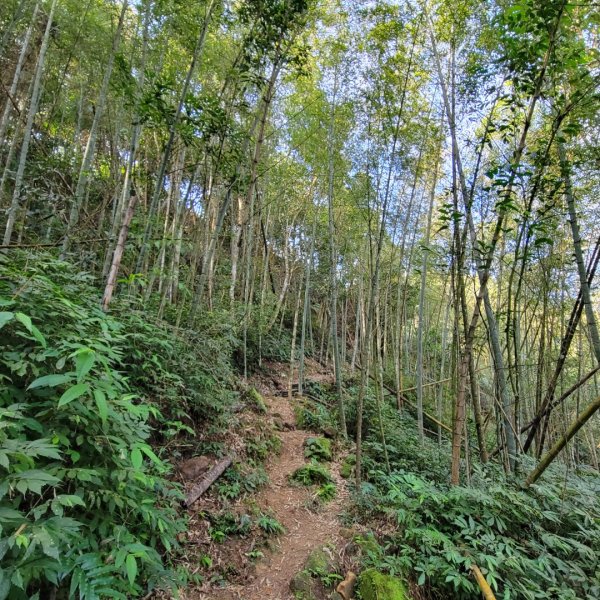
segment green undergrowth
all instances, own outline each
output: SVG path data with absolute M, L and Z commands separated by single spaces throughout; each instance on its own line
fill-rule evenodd
M 229 409 L 237 398 L 232 390 L 236 374 L 232 358 L 239 341 L 225 314 L 213 313 L 194 331 L 176 330 L 139 309 L 133 300 L 114 301 L 109 315 L 100 310 L 100 297 L 95 278 L 47 255 L 13 252 L 0 256 L 0 559 L 0 598 L 21 599 L 39 592 L 41 597 L 122 598 L 141 596 L 156 588 L 174 589 L 185 581 L 185 574 L 176 569 L 177 535 L 186 528 L 179 507 L 182 496 L 177 484 L 173 484 L 167 459 L 181 448 L 193 448 L 198 430 L 206 441 L 227 426 Z M 248 492 L 263 485 L 266 475 L 255 465 L 236 482 Z M 257 460 L 272 450 L 276 442 L 259 435 L 249 453 Z
M 377 414 L 370 399 L 366 407 L 367 423 L 364 447 L 364 483 L 360 495 L 356 495 L 355 518 L 377 531 L 386 531 L 377 542 L 365 545 L 364 566 L 376 568 L 392 574 L 410 574 L 426 598 L 450 597 L 462 600 L 478 597 L 480 592 L 470 572 L 470 564 L 479 565 L 499 600 L 555 598 L 562 600 L 600 597 L 600 573 L 597 568 L 600 551 L 600 478 L 597 473 L 587 472 L 572 474 L 557 466 L 548 470 L 541 481 L 527 490 L 521 488 L 519 478 L 508 479 L 497 464 L 480 465 L 474 461 L 469 485 L 449 486 L 450 446 L 428 438 L 421 444 L 417 436 L 414 420 L 388 405 L 382 407 L 383 427 L 392 473 L 386 472 L 382 459 L 384 451 Z M 526 457 L 521 467 L 524 472 L 531 468 L 533 462 Z
M 332 458 L 331 440 L 321 437 L 310 437 L 306 439 L 305 444 L 304 456 L 307 458 L 314 459 L 318 461 L 330 461 Z
M 284 533 L 285 529 L 277 519 L 268 513 L 258 512 L 255 514 L 245 513 L 237 514 L 228 510 L 223 511 L 208 515 L 207 516 L 210 523 L 209 530 L 209 535 L 212 540 L 218 543 L 223 543 L 227 538 L 232 536 L 243 537 L 261 535 L 265 537 L 275 536 Z
M 290 480 L 296 483 L 306 486 L 317 484 L 325 484 L 333 482 L 330 472 L 323 466 L 315 462 L 312 462 L 299 468 L 290 475 Z

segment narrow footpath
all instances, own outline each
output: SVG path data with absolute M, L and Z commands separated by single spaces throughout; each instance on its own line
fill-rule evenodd
M 286 398 L 272 396 L 264 398 L 270 414 L 281 419 L 289 429 L 279 432 L 282 442 L 280 454 L 272 458 L 267 465 L 269 483 L 256 497 L 257 504 L 265 511 L 270 511 L 286 529 L 275 541 L 273 550 L 265 552 L 265 557 L 258 563 L 252 581 L 244 585 L 233 585 L 220 589 L 215 589 L 194 597 L 203 600 L 290 600 L 294 598 L 288 585 L 296 573 L 301 570 L 310 553 L 317 548 L 330 544 L 332 548 L 344 547 L 340 532 L 341 524 L 338 517 L 343 510 L 348 497 L 346 482 L 339 474 L 339 464 L 334 461 L 328 465 L 337 488 L 336 498 L 317 508 L 311 508 L 312 489 L 291 484 L 287 477 L 308 461 L 304 457 L 304 443 L 307 437 L 316 435 L 308 431 L 295 429 L 295 417 L 290 401 Z

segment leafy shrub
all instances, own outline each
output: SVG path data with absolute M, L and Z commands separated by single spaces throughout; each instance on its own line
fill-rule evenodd
M 285 532 L 283 525 L 275 518 L 269 515 L 261 513 L 258 519 L 257 523 L 260 529 L 269 535 L 276 535 L 281 534 Z
M 335 427 L 334 418 L 331 412 L 323 405 L 314 403 L 304 402 L 295 405 L 294 409 L 296 421 L 299 428 L 317 432 L 330 430 Z
M 238 515 L 229 511 L 225 511 L 209 516 L 210 524 L 209 532 L 212 539 L 218 542 L 222 542 L 226 537 L 231 535 L 244 536 L 250 532 L 252 525 L 252 520 L 249 514 L 245 514 Z
M 307 486 L 315 484 L 323 484 L 330 483 L 332 480 L 331 475 L 327 469 L 321 465 L 316 463 L 311 463 L 298 469 L 291 474 L 290 479 L 293 481 L 301 484 Z
M 313 458 L 319 461 L 328 461 L 332 459 L 331 442 L 329 439 L 318 437 L 308 437 L 305 442 L 305 449 L 304 454 L 306 458 Z
M 317 489 L 316 494 L 317 498 L 322 502 L 327 502 L 335 498 L 336 492 L 336 485 L 330 482 L 324 484 Z
M 270 428 L 266 427 L 253 435 L 247 431 L 245 450 L 249 458 L 261 462 L 265 460 L 272 454 L 279 454 L 281 447 L 281 440 Z
M 377 425 L 373 424 L 365 449 L 365 471 L 370 477 L 357 501 L 356 509 L 378 526 L 384 521 L 389 532 L 381 541 L 382 546 L 369 547 L 365 564 L 395 574 L 413 571 L 418 584 L 428 587 L 435 594 L 464 600 L 478 596 L 480 592 L 470 573 L 470 566 L 473 562 L 480 567 L 499 598 L 512 599 L 558 598 L 562 600 L 600 597 L 600 575 L 597 569 L 597 557 L 600 552 L 600 524 L 597 507 L 600 479 L 597 474 L 584 477 L 567 476 L 559 466 L 548 470 L 543 483 L 524 491 L 513 480 L 508 480 L 498 465 L 475 466 L 470 487 L 448 485 L 449 444 L 441 446 L 427 438 L 422 446 L 415 434 L 415 425 L 412 420 L 396 416 L 386 410 L 384 424 L 393 474 L 383 473 L 377 465 L 382 455 L 382 446 Z
M 351 477 L 354 471 L 355 466 L 356 462 L 356 458 L 355 454 L 350 454 L 346 456 L 340 468 L 340 476 L 345 479 L 347 479 Z
M 259 413 L 266 414 L 268 410 L 263 398 L 259 392 L 255 388 L 250 387 L 245 394 L 245 398 L 249 406 L 255 411 Z
M 168 468 L 147 443 L 151 435 L 150 418 L 161 420 L 160 411 L 148 401 L 143 404 L 121 371 L 129 342 L 124 326 L 101 311 L 89 275 L 73 272 L 66 263 L 11 253 L 10 263 L 4 256 L 0 260 L 0 324 L 2 331 L 0 346 L 0 475 L 0 598 L 27 598 L 33 590 L 63 589 L 82 598 L 138 596 L 146 589 L 175 585 L 176 574 L 164 565 L 160 553 L 172 551 L 176 535 L 185 528 L 175 509 L 182 495 L 165 477 Z
M 262 466 L 254 468 L 237 464 L 225 472 L 221 482 L 217 484 L 217 489 L 220 496 L 227 499 L 236 499 L 244 493 L 253 493 L 268 483 L 269 478 L 266 472 Z
M 236 396 L 230 391 L 235 377 L 231 362 L 234 349 L 239 342 L 229 318 L 215 310 L 199 324 L 197 330 L 175 330 L 163 321 L 152 321 L 147 312 L 137 310 L 125 299 L 115 304 L 127 332 L 129 343 L 122 363 L 131 384 L 157 403 L 162 412 L 170 421 L 188 423 L 197 427 L 201 425 L 221 429 L 226 422 L 228 408 L 234 403 Z

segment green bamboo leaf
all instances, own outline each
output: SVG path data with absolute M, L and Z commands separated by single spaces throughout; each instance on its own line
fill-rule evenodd
M 95 401 L 98 411 L 98 413 L 102 421 L 105 422 L 107 418 L 108 414 L 108 407 L 105 394 L 102 390 L 96 389 L 93 392 Z
M 141 452 L 139 448 L 135 447 L 131 453 L 131 461 L 135 469 L 140 469 L 143 463 L 143 457 Z
M 0 311 L 0 329 L 7 323 L 11 321 L 14 317 L 15 316 L 13 312 L 6 311 L 2 311 L 1 313 Z
M 128 553 L 126 560 L 126 568 L 128 579 L 130 584 L 133 585 L 135 581 L 137 573 L 137 563 L 134 555 Z
M 69 403 L 78 398 L 89 391 L 89 385 L 80 383 L 73 386 L 64 392 L 60 399 L 59 398 L 58 407 L 61 407 Z
M 152 450 L 149 446 L 145 445 L 144 444 L 141 448 L 142 452 L 151 460 L 157 465 L 160 466 L 158 467 L 164 466 L 162 461 L 161 460 Z
M 96 353 L 92 350 L 88 348 L 85 348 L 77 352 L 75 356 L 75 360 L 77 380 L 81 382 L 85 375 L 90 371 L 94 364 L 96 359 Z
M 62 384 L 70 381 L 72 377 L 68 374 L 53 374 L 49 375 L 46 375 L 36 379 L 29 385 L 27 389 L 29 390 L 42 387 L 55 387 Z
M 32 322 L 31 318 L 23 313 L 19 312 L 15 313 L 15 318 L 24 325 L 29 332 L 32 332 Z
M 35 339 L 39 341 L 43 348 L 47 348 L 47 343 L 45 338 L 43 335 L 35 325 L 32 325 L 31 333 L 35 338 Z

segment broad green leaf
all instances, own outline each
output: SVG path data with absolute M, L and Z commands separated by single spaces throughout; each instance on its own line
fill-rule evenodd
M 16 489 L 24 494 L 28 490 L 38 494 L 42 494 L 42 487 L 49 485 L 55 485 L 60 483 L 60 479 L 42 470 L 33 469 L 10 476 L 16 480 L 17 480 Z
M 27 389 L 29 390 L 42 387 L 55 387 L 71 380 L 71 376 L 67 374 L 52 374 L 50 375 L 46 375 L 36 379 L 29 385 Z
M 23 313 L 19 312 L 15 313 L 15 318 L 24 325 L 29 332 L 32 332 L 32 322 L 31 318 Z
M 126 568 L 128 579 L 131 585 L 133 585 L 135 581 L 137 574 L 137 563 L 134 555 L 128 553 L 126 560 Z
M 139 448 L 138 449 L 137 447 L 132 450 L 131 455 L 131 461 L 135 469 L 140 469 L 143 463 L 143 457 L 141 452 Z
M 102 421 L 105 422 L 107 418 L 108 414 L 108 406 L 106 401 L 106 397 L 103 391 L 95 388 L 93 392 L 95 401 L 98 411 L 98 413 Z
M 7 323 L 11 321 L 14 317 L 15 316 L 13 312 L 2 311 L 1 313 L 0 311 L 0 329 Z
M 73 386 L 64 392 L 60 399 L 59 398 L 58 407 L 61 407 L 69 403 L 83 395 L 89 391 L 89 385 L 81 383 Z
M 39 341 L 43 348 L 47 348 L 47 343 L 45 338 L 43 335 L 35 325 L 32 325 L 32 329 L 31 332 L 34 337 L 37 341 Z
M 88 348 L 84 348 L 75 355 L 75 359 L 77 380 L 81 382 L 85 375 L 90 371 L 94 364 L 96 359 L 96 355 L 94 351 Z
M 158 466 L 164 466 L 162 461 L 160 459 L 152 450 L 149 446 L 145 445 L 143 445 L 142 447 L 141 445 L 141 450 Z

